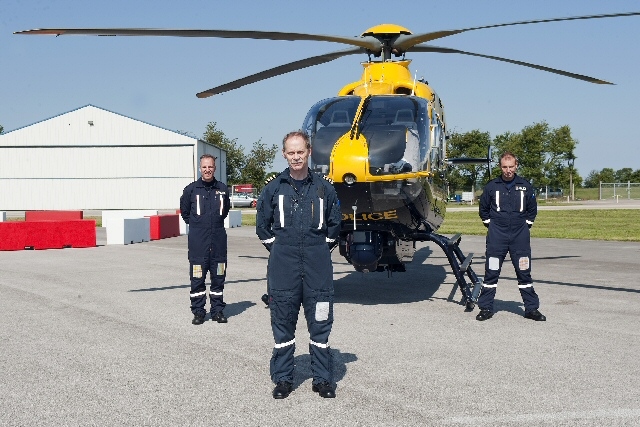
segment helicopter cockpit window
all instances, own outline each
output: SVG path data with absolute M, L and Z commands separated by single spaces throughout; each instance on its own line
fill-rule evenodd
M 322 173 L 327 173 L 330 161 L 330 157 L 333 147 L 339 138 L 350 131 L 353 119 L 360 101 L 360 97 L 351 96 L 326 99 L 315 104 L 308 113 L 303 124 L 303 128 L 310 136 L 313 150 L 310 162 L 310 167 L 315 171 Z
M 421 98 L 402 96 L 380 96 L 374 98 L 369 104 L 362 123 L 362 132 L 369 144 L 369 160 L 370 172 L 377 175 L 407 173 L 422 170 L 427 158 L 428 125 L 427 112 L 427 102 Z

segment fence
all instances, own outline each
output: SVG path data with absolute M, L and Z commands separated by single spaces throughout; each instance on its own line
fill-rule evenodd
M 599 200 L 614 198 L 612 199 L 640 199 L 640 183 L 634 183 L 630 182 L 624 183 L 606 183 L 600 182 L 599 189 Z

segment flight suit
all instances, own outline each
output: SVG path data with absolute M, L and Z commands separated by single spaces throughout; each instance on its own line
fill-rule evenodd
M 287 169 L 267 184 L 258 198 L 256 232 L 261 241 L 270 251 L 267 278 L 272 330 L 275 343 L 270 364 L 271 379 L 275 384 L 282 381 L 293 382 L 295 342 L 295 331 L 300 308 L 302 303 L 310 337 L 309 351 L 311 356 L 311 367 L 313 374 L 313 385 L 325 381 L 333 383 L 332 360 L 328 340 L 333 321 L 333 274 L 330 247 L 339 237 L 341 216 L 338 199 L 334 188 L 326 179 L 310 171 L 308 176 L 302 183 L 293 181 Z
M 512 181 L 504 181 L 501 176 L 489 182 L 485 187 L 480 200 L 479 215 L 486 227 L 487 225 L 485 272 L 482 291 L 477 304 L 480 309 L 493 311 L 493 304 L 499 277 L 505 256 L 509 252 L 516 274 L 519 288 L 525 307 L 525 313 L 539 309 L 539 299 L 532 285 L 531 268 L 530 228 L 534 223 L 537 213 L 537 203 L 534 190 L 527 180 L 515 175 Z
M 189 225 L 188 244 L 188 257 L 190 264 L 190 272 L 191 288 L 190 292 L 191 310 L 195 316 L 204 317 L 206 313 L 206 288 L 205 281 L 207 272 L 210 272 L 211 283 L 210 292 L 211 317 L 224 309 L 223 292 L 226 275 L 227 255 L 227 235 L 224 226 L 224 221 L 228 214 L 230 206 L 228 187 L 223 183 L 214 179 L 211 183 L 203 182 L 201 178 L 186 186 L 180 199 L 180 209 L 183 220 Z

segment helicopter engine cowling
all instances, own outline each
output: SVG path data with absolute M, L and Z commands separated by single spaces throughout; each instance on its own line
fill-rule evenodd
M 378 265 L 383 253 L 383 244 L 384 240 L 380 233 L 375 231 L 355 231 L 347 235 L 346 254 L 348 258 L 356 270 L 360 272 L 373 272 L 378 270 Z

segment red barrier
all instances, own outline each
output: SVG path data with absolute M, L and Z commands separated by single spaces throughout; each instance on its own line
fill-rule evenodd
M 71 220 L 69 221 L 34 221 L 26 222 L 16 221 L 0 223 L 0 250 L 48 249 L 71 247 L 79 248 L 96 246 L 96 220 Z
M 41 211 L 25 211 L 25 221 L 55 221 L 78 220 L 83 220 L 83 211 L 74 211 L 52 210 L 43 210 Z
M 175 237 L 180 235 L 179 224 L 179 214 L 166 214 L 164 215 L 157 215 L 149 216 L 150 220 L 150 240 L 157 240 L 170 237 Z

